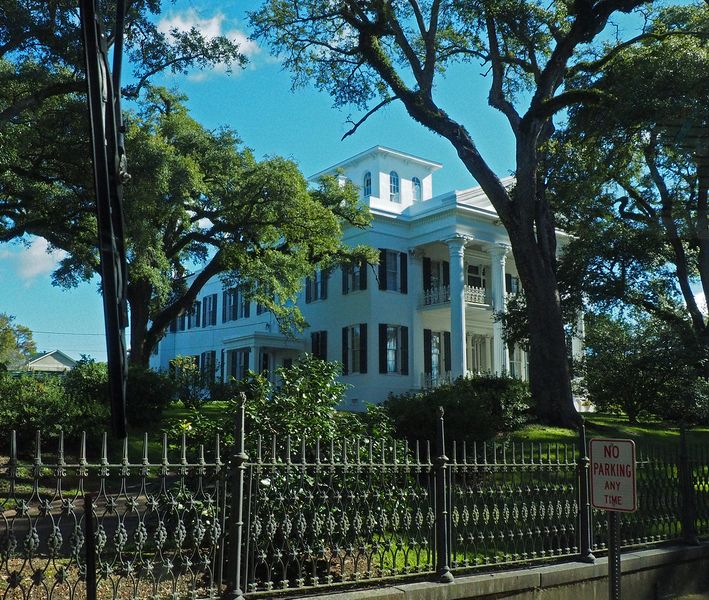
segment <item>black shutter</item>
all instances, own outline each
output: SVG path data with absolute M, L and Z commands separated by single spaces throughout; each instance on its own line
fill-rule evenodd
M 205 309 L 202 314 L 201 325 L 202 327 L 206 327 L 207 323 L 208 303 L 208 296 L 205 296 L 203 300 L 204 308 Z
M 224 290 L 222 294 L 222 323 L 226 322 L 227 320 L 227 303 L 228 291 Z
M 387 259 L 386 249 L 379 249 L 380 254 L 379 259 L 378 273 L 379 283 L 379 290 L 386 290 L 387 288 L 386 274 L 387 270 L 386 257 Z
M 443 261 L 442 264 L 442 269 L 443 285 L 448 286 L 450 285 L 450 263 L 447 261 Z
M 428 257 L 423 257 L 423 290 L 426 291 L 431 289 L 431 259 Z
M 348 341 L 349 337 L 348 332 L 348 327 L 342 327 L 342 356 L 343 374 L 346 375 L 348 374 Z
M 173 319 L 170 323 L 169 331 L 173 333 L 177 331 L 177 319 Z
M 239 291 L 235 288 L 229 291 L 231 304 L 230 306 L 231 316 L 231 320 L 235 320 L 238 318 L 239 300 Z
M 409 352 L 408 327 L 402 326 L 400 330 L 401 338 L 401 354 L 400 352 L 401 360 L 401 365 L 400 370 L 402 375 L 409 375 Z
M 367 262 L 363 260 L 360 264 L 360 275 L 359 273 L 360 279 L 359 283 L 360 285 L 360 290 L 367 290 L 367 276 L 368 266 L 369 266 Z
M 341 269 L 342 279 L 342 294 L 344 295 L 348 294 L 349 289 L 348 288 L 348 276 L 350 268 L 346 265 L 342 265 Z
M 407 253 L 403 252 L 399 255 L 400 261 L 400 292 L 407 295 L 408 289 L 408 257 Z
M 305 282 L 305 302 L 309 304 L 312 300 L 311 293 L 311 279 L 310 277 L 306 277 Z
M 450 332 L 445 331 L 444 334 L 444 369 L 447 373 L 451 371 L 451 336 Z
M 218 293 L 217 295 L 216 293 L 212 295 L 212 303 L 211 310 L 212 308 L 211 320 L 211 324 L 216 326 L 217 322 L 217 303 Z
M 250 348 L 248 348 L 244 350 L 244 367 L 245 365 L 244 372 L 245 374 L 248 373 L 250 362 L 250 356 L 251 352 Z
M 250 307 L 251 303 L 249 299 L 244 299 L 244 318 L 249 318 L 250 316 Z
M 318 357 L 319 355 L 318 332 L 312 332 L 311 335 L 311 352 L 313 356 Z
M 320 334 L 320 358 L 325 361 L 327 360 L 327 331 L 321 331 Z
M 379 324 L 379 373 L 387 373 L 387 355 L 386 357 L 387 349 L 387 324 Z
M 320 295 L 320 299 L 323 300 L 327 298 L 327 288 L 329 276 L 329 270 L 321 270 L 321 278 L 320 282 L 321 284 Z
M 220 382 L 223 382 L 225 378 L 225 367 L 226 369 L 225 360 L 225 350 L 221 348 L 220 357 L 220 364 L 219 366 L 220 376 L 219 378 Z
M 424 333 L 423 337 L 424 341 L 424 373 L 429 376 L 432 372 L 432 331 L 429 329 L 424 329 Z
M 367 323 L 362 323 L 359 325 L 360 329 L 360 373 L 367 373 Z
M 511 274 L 506 273 L 505 276 L 505 288 L 504 292 L 509 293 L 512 287 L 512 278 Z

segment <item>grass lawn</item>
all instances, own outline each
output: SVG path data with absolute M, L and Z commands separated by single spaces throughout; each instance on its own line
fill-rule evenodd
M 676 424 L 655 420 L 646 421 L 637 425 L 630 425 L 625 416 L 597 413 L 588 413 L 586 417 L 586 427 L 587 439 L 595 437 L 625 438 L 634 440 L 640 446 L 652 446 L 675 447 L 679 444 L 679 428 Z M 535 424 L 531 424 L 510 435 L 509 438 L 516 441 L 551 443 L 577 443 L 579 434 L 574 430 Z M 709 445 L 709 427 L 703 426 L 688 430 L 688 444 Z

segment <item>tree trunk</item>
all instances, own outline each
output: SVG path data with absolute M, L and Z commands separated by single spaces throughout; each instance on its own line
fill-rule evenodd
M 151 286 L 144 282 L 130 283 L 127 290 L 127 297 L 130 309 L 130 350 L 129 365 L 148 369 L 149 365 L 150 354 L 153 348 L 147 344 L 147 338 L 149 318 L 149 310 L 152 292 Z
M 530 245 L 527 241 L 515 240 L 515 235 L 510 233 L 516 264 L 525 290 L 528 314 L 530 350 L 529 355 L 529 370 L 530 390 L 535 402 L 535 411 L 540 420 L 549 424 L 568 427 L 574 427 L 579 424 L 580 418 L 573 404 L 569 366 L 563 322 L 556 279 L 552 270 L 538 269 L 538 249 L 535 244 Z

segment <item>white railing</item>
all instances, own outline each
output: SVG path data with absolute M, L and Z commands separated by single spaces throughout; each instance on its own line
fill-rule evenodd
M 452 380 L 451 376 L 451 372 L 446 372 L 440 373 L 434 377 L 431 373 L 421 373 L 421 387 L 424 389 L 428 389 L 437 387 L 444 384 L 450 383 Z
M 486 288 L 466 285 L 464 288 L 464 296 L 465 302 L 480 304 L 490 304 L 489 300 L 487 290 Z
M 446 285 L 428 289 L 423 292 L 421 303 L 422 306 L 427 306 L 448 303 L 450 302 L 450 286 Z M 490 303 L 490 297 L 489 292 L 486 288 L 466 285 L 464 288 L 464 299 L 465 303 L 482 304 L 486 305 Z
M 424 290 L 422 300 L 422 305 L 426 306 L 450 302 L 450 286 L 444 285 L 435 288 L 431 288 L 427 290 Z

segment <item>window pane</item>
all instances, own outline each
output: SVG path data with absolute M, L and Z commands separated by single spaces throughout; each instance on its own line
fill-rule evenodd
M 421 201 L 422 196 L 421 185 L 421 181 L 415 177 L 412 179 L 413 197 L 414 202 Z
M 390 174 L 390 201 L 395 202 L 400 202 L 399 189 L 399 178 L 398 174 L 393 170 Z
M 398 350 L 398 327 L 388 326 L 387 329 L 387 372 L 392 373 L 398 372 L 398 362 L 397 358 Z

